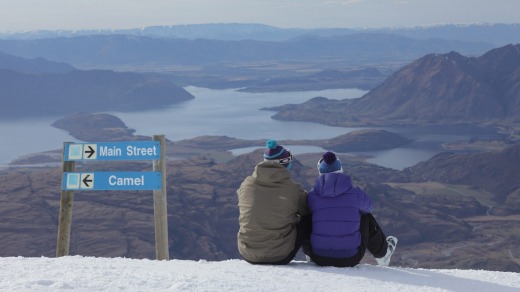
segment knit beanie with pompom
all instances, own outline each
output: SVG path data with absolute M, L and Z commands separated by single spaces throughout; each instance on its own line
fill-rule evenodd
M 277 143 L 277 141 L 271 139 L 266 141 L 266 146 L 268 148 L 264 151 L 263 158 L 264 156 L 264 161 L 275 161 L 287 167 L 290 164 L 292 156 L 291 153 L 282 146 Z
M 333 152 L 326 152 L 323 156 L 319 161 L 317 166 L 320 174 L 327 173 L 342 173 L 343 171 L 342 166 L 340 161 Z

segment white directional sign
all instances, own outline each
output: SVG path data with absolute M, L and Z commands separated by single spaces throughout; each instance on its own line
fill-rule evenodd
M 87 143 L 73 143 L 65 145 L 64 154 L 64 161 L 91 160 L 156 160 L 160 159 L 160 143 L 156 141 L 134 141 L 130 142 L 109 142 Z

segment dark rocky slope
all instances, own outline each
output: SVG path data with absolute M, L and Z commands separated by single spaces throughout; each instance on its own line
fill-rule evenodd
M 381 84 L 360 98 L 345 100 L 329 100 L 325 98 L 316 98 L 300 105 L 288 105 L 271 109 L 279 112 L 273 118 L 285 120 L 307 120 L 336 126 L 405 124 L 405 125 L 428 124 L 477 123 L 503 122 L 517 123 L 520 115 L 520 44 L 506 46 L 492 50 L 479 57 L 466 57 L 454 52 L 446 54 L 433 54 L 427 55 L 407 65 L 389 77 Z

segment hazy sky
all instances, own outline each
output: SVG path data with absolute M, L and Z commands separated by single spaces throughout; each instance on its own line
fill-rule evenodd
M 49 30 L 65 29 L 69 30 L 90 29 L 134 28 L 159 25 L 196 24 L 205 23 L 260 23 L 283 28 L 301 28 L 340 27 L 345 28 L 431 25 L 449 23 L 520 23 L 520 0 L 0 0 L 0 32 L 14 31 Z

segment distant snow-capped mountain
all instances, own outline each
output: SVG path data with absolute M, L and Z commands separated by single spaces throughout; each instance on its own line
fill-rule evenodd
M 52 31 L 46 30 L 0 34 L 0 39 L 36 39 L 93 35 L 111 35 L 116 34 L 168 38 L 201 39 L 234 40 L 241 40 L 282 41 L 305 35 L 327 36 L 369 32 L 374 33 L 388 33 L 421 39 L 438 38 L 451 40 L 485 42 L 501 45 L 513 43 L 520 43 L 520 24 L 447 24 L 432 26 L 369 29 L 361 28 L 326 28 L 314 29 L 292 28 L 279 28 L 261 24 L 227 23 L 212 23 L 208 24 L 174 25 L 170 26 L 155 26 L 131 29 L 81 30 L 56 30 Z

